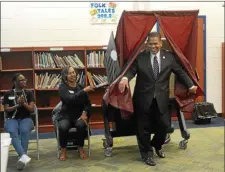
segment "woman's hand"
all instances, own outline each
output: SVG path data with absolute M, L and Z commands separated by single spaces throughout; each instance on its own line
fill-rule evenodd
M 88 118 L 86 113 L 84 111 L 80 117 L 81 119 L 86 120 L 88 119 L 86 118 Z
M 94 91 L 94 88 L 90 86 L 88 86 L 84 88 L 84 92 L 87 92 Z
M 25 100 L 23 96 L 20 96 L 18 99 L 18 103 L 20 106 L 24 104 L 25 102 Z
M 84 111 L 80 117 L 80 119 L 81 119 L 86 123 L 84 124 L 88 125 L 87 120 L 88 119 L 86 111 L 85 113 Z

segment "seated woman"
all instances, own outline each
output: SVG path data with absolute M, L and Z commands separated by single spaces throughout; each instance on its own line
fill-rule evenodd
M 87 119 L 89 118 L 90 114 L 89 112 L 91 105 L 87 92 L 92 91 L 93 91 L 93 88 L 89 86 L 85 88 L 84 88 L 76 82 L 77 80 L 77 72 L 71 67 L 65 67 L 62 71 L 62 82 L 59 87 L 59 90 L 60 98 L 62 102 L 62 108 L 56 120 L 58 120 L 59 136 L 60 145 L 61 149 L 60 156 L 60 160 L 66 160 L 66 149 L 69 129 L 75 126 L 77 130 L 77 140 L 78 148 L 81 160 L 82 159 L 87 159 L 87 155 L 85 153 L 83 148 L 87 130 Z
M 24 88 L 26 85 L 26 81 L 27 81 L 23 75 L 19 73 L 13 77 L 13 89 L 8 92 L 4 95 L 4 101 L 3 101 L 6 114 L 5 129 L 9 134 L 10 132 L 10 136 L 12 139 L 12 144 L 18 154 L 20 158 L 17 163 L 17 166 L 18 170 L 22 170 L 29 163 L 31 159 L 27 154 L 30 133 L 34 126 L 30 115 L 34 110 L 34 97 L 32 91 L 26 90 Z

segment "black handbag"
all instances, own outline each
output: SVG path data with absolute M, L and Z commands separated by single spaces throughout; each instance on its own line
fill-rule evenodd
M 196 103 L 194 107 L 193 114 L 192 112 L 192 117 L 193 121 L 197 124 L 206 124 L 210 123 L 212 118 L 216 118 L 217 117 L 217 113 L 214 107 L 213 103 L 205 102 L 198 102 L 200 103 Z

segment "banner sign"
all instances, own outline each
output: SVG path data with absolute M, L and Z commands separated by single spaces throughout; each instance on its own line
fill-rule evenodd
M 118 4 L 114 2 L 91 2 L 90 5 L 90 11 L 91 23 L 93 24 L 116 23 L 117 23 L 117 18 L 118 14 L 117 7 Z

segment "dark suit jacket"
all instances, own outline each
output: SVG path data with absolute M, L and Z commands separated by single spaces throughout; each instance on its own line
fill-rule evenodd
M 150 52 L 143 51 L 139 54 L 131 67 L 125 75 L 129 81 L 137 74 L 136 83 L 134 91 L 133 100 L 134 110 L 137 112 L 145 112 L 149 110 L 151 104 L 155 93 L 160 112 L 164 114 L 164 113 L 168 112 L 169 98 L 169 84 L 171 72 L 175 73 L 188 88 L 192 87 L 194 84 L 177 60 L 176 56 L 171 52 L 162 49 L 160 50 L 161 62 L 161 67 L 160 72 L 157 79 L 154 78 L 153 69 L 151 63 L 150 56 Z

